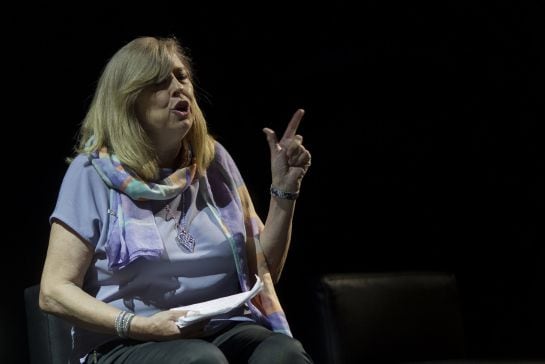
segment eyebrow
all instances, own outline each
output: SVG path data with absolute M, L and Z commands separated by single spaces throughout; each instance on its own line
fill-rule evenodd
M 187 71 L 185 67 L 181 66 L 179 67 L 174 67 L 172 68 L 172 72 L 180 72 L 180 71 L 184 73 L 188 72 Z

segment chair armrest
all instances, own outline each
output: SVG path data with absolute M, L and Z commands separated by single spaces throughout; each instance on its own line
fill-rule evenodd
M 70 331 L 71 327 L 69 323 L 53 315 L 48 314 L 41 310 L 39 306 L 39 284 L 26 288 L 24 292 L 27 323 L 27 330 L 29 349 L 30 363 L 40 363 L 45 364 L 64 363 L 68 362 L 71 349 L 71 336 Z
M 321 278 L 318 290 L 318 300 L 321 310 L 321 318 L 323 334 L 323 347 L 327 363 L 360 363 L 366 360 L 377 360 L 391 362 L 462 358 L 464 354 L 464 342 L 462 316 L 460 310 L 455 277 L 450 273 L 378 273 L 328 274 Z

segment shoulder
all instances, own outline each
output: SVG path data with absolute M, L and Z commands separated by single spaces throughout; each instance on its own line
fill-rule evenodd
M 89 167 L 93 167 L 87 154 L 79 154 L 70 162 L 69 166 L 69 170 L 71 169 L 75 169 L 79 171 L 82 171 L 89 168 Z
M 239 170 L 234 160 L 231 155 L 224 146 L 220 143 L 216 141 L 215 144 L 215 155 L 213 160 L 208 171 L 208 175 L 211 176 L 216 174 L 216 171 L 220 173 L 223 177 L 234 181 L 235 185 L 239 185 L 243 183 L 241 175 Z
M 214 144 L 215 150 L 214 161 L 221 163 L 225 163 L 227 161 L 232 161 L 232 158 L 230 154 L 227 150 L 222 144 L 215 140 Z
M 231 155 L 228 151 L 222 144 L 215 140 L 214 145 L 214 157 L 212 161 L 211 166 L 215 165 L 223 168 L 229 170 L 236 165 Z
M 99 177 L 95 169 L 90 160 L 89 155 L 85 154 L 79 154 L 71 161 L 68 167 L 67 171 L 67 175 L 79 175 L 89 177 Z
M 89 187 L 94 190 L 101 190 L 107 188 L 91 162 L 88 154 L 79 154 L 71 161 L 65 174 L 63 184 L 71 184 Z

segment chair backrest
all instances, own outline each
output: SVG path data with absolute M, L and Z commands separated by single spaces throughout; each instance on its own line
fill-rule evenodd
M 387 273 L 373 274 L 355 273 L 353 274 L 330 274 L 322 277 L 318 291 L 318 298 L 322 316 L 322 346 L 324 363 L 343 364 L 373 362 L 395 362 L 455 359 L 464 357 L 464 339 L 462 318 L 454 275 L 439 273 Z
M 71 337 L 70 330 L 71 326 L 65 321 L 55 316 L 43 312 L 39 307 L 39 285 L 35 285 L 25 289 L 25 305 L 27 320 L 27 331 L 29 347 L 30 363 L 35 364 L 39 363 L 46 364 L 51 364 L 68 363 L 71 350 Z

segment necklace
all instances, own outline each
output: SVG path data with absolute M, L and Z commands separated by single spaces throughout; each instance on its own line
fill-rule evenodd
M 177 232 L 175 240 L 178 246 L 186 251 L 190 253 L 194 252 L 196 242 L 195 238 L 191 235 L 187 229 L 185 216 L 184 209 L 185 209 L 184 192 L 182 192 L 181 201 L 181 212 L 180 219 L 175 222 L 175 227 Z M 175 217 L 168 203 L 165 207 L 166 213 L 165 218 L 166 222 L 176 218 Z

